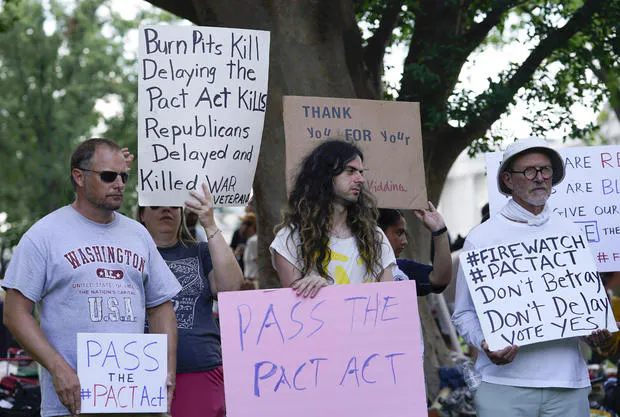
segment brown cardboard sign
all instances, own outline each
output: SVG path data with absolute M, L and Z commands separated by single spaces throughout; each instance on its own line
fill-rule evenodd
M 286 168 L 287 190 L 289 190 L 303 158 L 325 139 L 334 138 L 349 141 L 359 146 L 364 154 L 364 164 L 367 188 L 376 196 L 379 207 L 404 209 L 427 208 L 427 195 L 424 172 L 419 103 L 337 98 L 329 98 L 294 96 L 284 96 L 283 101 L 286 144 Z

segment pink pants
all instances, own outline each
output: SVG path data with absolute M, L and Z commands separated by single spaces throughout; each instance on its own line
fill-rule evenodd
M 224 393 L 223 368 L 219 367 L 209 371 L 190 373 L 182 373 L 176 375 L 176 387 L 171 406 L 171 413 L 172 417 L 225 417 L 226 413 Z

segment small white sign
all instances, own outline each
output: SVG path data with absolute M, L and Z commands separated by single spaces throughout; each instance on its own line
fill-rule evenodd
M 588 335 L 599 329 L 617 330 L 611 304 L 599 276 L 585 237 L 578 235 L 541 235 L 536 237 L 460 253 L 459 257 L 482 330 L 489 347 L 493 351 L 512 345 L 525 345 L 557 339 Z
M 104 333 L 78 333 L 77 344 L 77 370 L 81 388 L 81 413 L 154 413 L 167 411 L 167 336 L 163 334 L 126 334 Z
M 565 163 L 565 179 L 554 188 L 548 202 L 553 214 L 565 217 L 579 225 L 591 246 L 599 271 L 620 271 L 620 247 L 618 243 L 620 238 L 620 146 L 594 146 L 590 147 L 574 147 L 557 149 Z M 496 175 L 502 160 L 502 152 L 486 153 L 487 180 L 490 210 L 490 216 L 496 215 L 506 203 L 508 198 L 499 192 Z

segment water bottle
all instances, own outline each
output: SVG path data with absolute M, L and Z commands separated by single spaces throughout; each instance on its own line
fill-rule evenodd
M 481 383 L 481 376 L 476 370 L 473 362 L 466 358 L 462 358 L 457 360 L 457 364 L 461 371 L 463 375 L 465 382 L 468 387 L 470 391 L 475 392 L 479 387 Z

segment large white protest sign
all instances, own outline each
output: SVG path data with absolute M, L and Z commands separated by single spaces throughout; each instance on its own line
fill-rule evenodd
M 127 334 L 105 333 L 78 333 L 77 360 L 77 370 L 81 388 L 81 413 L 148 413 L 167 412 L 167 337 L 163 334 Z
M 580 235 L 542 235 L 513 242 L 460 253 L 460 261 L 484 336 L 491 350 L 498 350 L 510 345 L 524 345 L 562 338 L 587 335 L 598 329 L 617 330 L 610 302 L 597 272 L 595 264 L 585 238 Z
M 596 147 L 577 147 L 557 149 L 565 162 L 566 175 L 563 181 L 554 188 L 548 203 L 553 212 L 574 221 L 581 227 L 593 250 L 599 271 L 620 271 L 620 146 L 598 146 Z M 487 176 L 490 211 L 491 216 L 497 214 L 509 198 L 498 192 L 496 174 L 502 160 L 502 152 L 486 153 Z
M 161 25 L 140 27 L 138 69 L 138 193 L 140 205 L 156 205 L 181 206 L 189 197 L 189 191 L 200 187 L 202 183 L 207 184 L 213 196 L 215 206 L 243 206 L 249 200 L 259 152 L 267 101 L 269 50 L 269 32 L 242 29 Z

